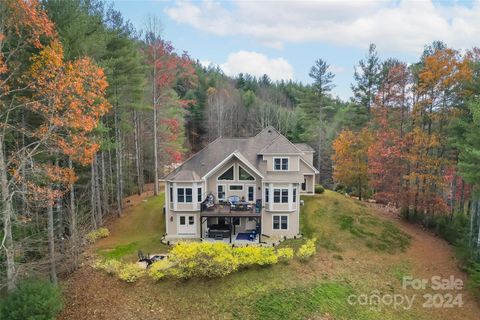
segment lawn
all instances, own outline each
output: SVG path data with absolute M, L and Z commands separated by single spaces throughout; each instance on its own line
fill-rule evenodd
M 102 239 L 95 244 L 95 248 L 100 255 L 108 259 L 119 259 L 129 261 L 136 261 L 138 250 L 142 250 L 145 254 L 150 253 L 164 253 L 168 251 L 168 246 L 161 244 L 160 240 L 165 231 L 165 224 L 163 211 L 164 199 L 163 193 L 156 197 L 151 197 L 144 200 L 136 206 L 126 209 L 122 217 L 114 221 L 109 227 L 111 235 L 108 238 Z
M 156 283 L 147 278 L 133 284 L 126 284 L 115 278 L 86 267 L 71 278 L 67 291 L 67 306 L 61 318 L 90 319 L 125 319 L 129 318 L 158 319 L 363 319 L 475 319 L 478 308 L 470 304 L 462 309 L 423 309 L 420 304 L 408 311 L 390 306 L 378 307 L 352 306 L 347 303 L 347 298 L 352 294 L 367 294 L 375 290 L 385 293 L 402 292 L 400 280 L 404 275 L 431 274 L 439 263 L 444 265 L 452 262 L 446 257 L 442 262 L 425 259 L 420 263 L 415 255 L 417 250 L 423 255 L 428 255 L 424 248 L 411 248 L 419 245 L 393 222 L 386 219 L 365 204 L 330 191 L 320 195 L 303 197 L 301 229 L 306 237 L 316 237 L 318 241 L 318 254 L 310 261 L 304 264 L 296 259 L 289 264 L 279 264 L 268 267 L 240 271 L 220 279 L 178 281 L 166 280 Z M 103 256 L 134 261 L 138 248 L 150 253 L 164 252 L 169 249 L 158 242 L 164 231 L 163 213 L 163 196 L 151 198 L 134 208 L 111 227 L 111 237 L 98 241 L 97 250 Z M 297 248 L 304 240 L 288 240 L 281 245 Z M 425 270 L 418 268 L 421 264 L 426 264 Z M 437 245 L 436 238 L 428 240 Z M 107 291 L 99 287 L 109 286 Z

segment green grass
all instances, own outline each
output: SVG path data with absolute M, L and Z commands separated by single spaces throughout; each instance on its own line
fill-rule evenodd
M 288 264 L 279 264 L 268 267 L 243 270 L 219 279 L 179 281 L 166 280 L 155 283 L 147 279 L 125 289 L 125 295 L 137 302 L 140 309 L 159 310 L 165 318 L 190 318 L 219 319 L 358 319 L 362 320 L 391 319 L 418 319 L 418 313 L 388 309 L 372 310 L 368 307 L 350 306 L 347 302 L 348 295 L 367 293 L 382 283 L 396 283 L 395 279 L 405 272 L 401 265 L 395 268 L 382 267 L 395 257 L 390 252 L 400 251 L 408 246 L 409 238 L 395 226 L 371 214 L 367 206 L 360 206 L 358 202 L 328 190 L 321 195 L 302 197 L 305 202 L 301 214 L 301 229 L 306 238 L 318 238 L 318 252 L 315 258 L 305 264 L 295 260 Z M 163 209 L 163 195 L 151 198 L 132 209 L 112 225 L 110 237 L 101 240 L 96 244 L 98 252 L 104 257 L 109 258 L 134 261 L 138 250 L 151 253 L 166 252 L 169 248 L 159 243 L 165 228 Z M 281 242 L 281 247 L 288 246 L 296 250 L 305 242 L 305 238 Z M 369 260 L 382 254 L 381 266 Z M 361 251 L 361 255 L 351 255 Z
M 125 211 L 121 218 L 115 221 L 110 230 L 110 236 L 97 242 L 96 247 L 100 255 L 109 259 L 116 259 L 130 261 L 136 261 L 138 250 L 142 250 L 145 254 L 150 253 L 164 253 L 168 250 L 168 246 L 164 245 L 160 242 L 162 236 L 165 232 L 165 224 L 163 211 L 164 199 L 163 193 L 158 196 L 149 198 L 139 204 L 139 205 Z
M 370 213 L 367 206 L 362 203 L 358 203 L 337 193 L 327 190 L 324 195 L 317 197 L 305 197 L 305 205 L 302 209 L 301 219 L 301 228 L 304 235 L 310 238 L 317 237 L 319 246 L 329 251 L 341 251 L 345 248 L 357 247 L 360 244 L 369 249 L 382 252 L 393 253 L 405 250 L 409 245 L 410 241 L 410 237 L 390 222 L 382 220 Z

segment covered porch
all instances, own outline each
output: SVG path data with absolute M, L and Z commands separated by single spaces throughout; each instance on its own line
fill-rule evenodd
M 253 211 L 241 211 L 219 210 L 215 211 L 201 212 L 200 219 L 200 233 L 202 241 L 221 241 L 229 243 L 245 244 L 258 243 L 262 242 L 261 235 L 261 213 L 257 213 Z

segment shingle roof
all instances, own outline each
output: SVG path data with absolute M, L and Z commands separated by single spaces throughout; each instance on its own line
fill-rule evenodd
M 315 150 L 309 145 L 305 143 L 295 143 L 294 145 L 300 150 L 304 152 L 315 152 Z
M 203 149 L 189 158 L 180 166 L 166 176 L 164 180 L 174 180 L 178 181 L 199 180 L 226 158 L 235 152 L 240 153 L 249 162 L 261 172 L 265 172 L 264 166 L 261 165 L 262 159 L 259 155 L 264 151 L 269 151 L 267 153 L 292 153 L 301 154 L 302 152 L 298 149 L 287 139 L 273 128 L 269 126 L 253 137 L 247 138 L 218 138 L 209 144 Z

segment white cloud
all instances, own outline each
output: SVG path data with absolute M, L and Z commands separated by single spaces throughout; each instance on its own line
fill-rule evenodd
M 468 7 L 460 3 L 434 3 L 430 0 L 420 1 L 409 1 L 405 0 L 384 2 L 380 1 L 331 1 L 326 0 L 314 1 L 279 1 L 274 3 L 269 1 L 236 1 L 230 5 L 226 6 L 220 2 L 209 0 L 201 2 L 192 2 L 187 0 L 179 2 L 167 8 L 166 12 L 170 18 L 178 22 L 188 24 L 203 31 L 221 36 L 232 35 L 247 35 L 270 47 L 281 48 L 284 43 L 315 42 L 322 42 L 366 48 L 373 41 L 379 49 L 415 53 L 422 51 L 424 45 L 436 40 L 442 40 L 455 47 L 465 48 L 473 46 L 478 43 L 477 35 L 480 34 L 480 1 L 477 0 Z
M 221 69 L 229 76 L 235 76 L 241 73 L 247 73 L 259 77 L 266 74 L 274 81 L 281 80 L 287 80 L 294 79 L 294 74 L 293 67 L 283 58 L 270 58 L 260 53 L 248 51 L 239 51 L 229 55 L 226 62 L 220 65 Z

